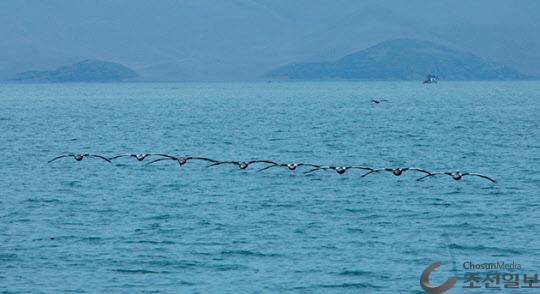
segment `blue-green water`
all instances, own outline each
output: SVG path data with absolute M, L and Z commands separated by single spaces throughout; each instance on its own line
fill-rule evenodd
M 81 84 L 53 85 L 0 85 L 0 115 L 2 163 L 0 169 L 0 284 L 3 290 L 18 292 L 227 292 L 232 293 L 259 292 L 421 292 L 418 280 L 423 269 L 433 261 L 441 260 L 444 265 L 431 276 L 435 284 L 453 273 L 463 277 L 462 262 L 519 262 L 528 273 L 540 272 L 540 211 L 540 81 L 523 82 L 442 82 L 436 85 L 402 82 L 338 83 Z M 267 159 L 328 164 L 360 164 L 375 167 L 417 166 L 432 171 L 459 170 L 486 174 L 498 180 L 496 185 L 479 178 L 466 178 L 458 183 L 445 176 L 416 182 L 417 174 L 407 173 L 400 177 L 382 173 L 360 179 L 361 171 L 350 171 L 341 176 L 332 171 L 303 175 L 301 170 L 271 169 L 261 173 L 251 168 L 241 171 L 231 166 L 208 168 L 202 162 L 190 162 L 182 167 L 171 161 L 149 166 L 132 159 L 120 159 L 112 165 L 97 159 L 74 160 L 66 158 L 47 165 L 46 160 L 67 152 L 91 152 L 108 156 L 132 152 L 162 152 L 171 154 L 204 156 L 225 160 Z M 390 103 L 371 104 L 371 98 L 389 99 Z M 454 292 L 463 291 L 460 280 Z

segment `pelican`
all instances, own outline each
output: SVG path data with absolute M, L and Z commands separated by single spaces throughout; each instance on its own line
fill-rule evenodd
M 275 163 L 271 165 L 263 168 L 258 171 L 262 171 L 274 167 L 285 167 L 292 171 L 292 170 L 296 170 L 296 168 L 303 166 L 320 167 L 320 166 L 312 164 L 300 163 Z
M 216 162 L 208 166 L 208 167 L 215 166 L 223 164 L 232 164 L 236 165 L 241 169 L 245 169 L 250 165 L 256 163 L 261 163 L 276 164 L 275 162 L 267 160 L 253 160 L 251 161 L 246 162 L 244 161 L 228 161 Z
M 127 154 L 115 156 L 109 159 L 112 160 L 123 157 L 133 157 L 137 159 L 138 161 L 142 161 L 149 156 L 155 155 L 156 156 L 170 157 L 170 156 L 165 154 L 147 153 L 142 153 L 138 154 Z
M 393 172 L 391 173 L 395 176 L 400 176 L 403 172 L 408 171 L 415 171 L 425 173 L 429 175 L 431 175 L 433 174 L 425 170 L 417 168 L 383 168 L 381 169 L 372 169 L 368 172 L 360 177 L 362 177 L 362 178 L 372 173 L 376 173 L 384 171 Z
M 99 155 L 91 154 L 68 154 L 66 155 L 62 155 L 54 158 L 48 161 L 47 163 L 50 163 L 58 159 L 66 157 L 73 157 L 76 161 L 80 161 L 84 159 L 86 157 L 93 157 L 102 159 L 110 163 L 112 162 L 107 158 Z
M 487 176 L 473 173 L 462 173 L 458 171 L 454 172 L 451 172 L 435 173 L 430 174 L 417 179 L 417 181 L 423 180 L 424 178 L 439 175 L 447 175 L 451 177 L 456 181 L 462 180 L 461 179 L 465 176 L 474 176 L 486 179 L 494 183 L 496 183 L 497 182 L 493 179 Z
M 328 170 L 330 169 L 335 171 L 339 174 L 344 174 L 347 170 L 352 169 L 359 169 L 372 171 L 373 169 L 368 167 L 354 166 L 316 166 L 315 168 L 305 172 L 306 174 L 309 173 L 319 170 Z
M 187 161 L 192 160 L 201 160 L 215 163 L 218 161 L 209 158 L 201 157 L 181 157 L 169 156 L 167 155 L 166 157 L 162 158 L 156 159 L 148 163 L 148 164 L 152 164 L 159 161 L 166 160 L 172 160 L 177 161 L 177 163 L 181 166 L 187 163 Z

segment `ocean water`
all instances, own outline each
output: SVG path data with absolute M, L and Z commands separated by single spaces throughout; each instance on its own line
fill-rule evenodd
M 429 263 L 440 260 L 444 264 L 431 275 L 432 283 L 442 282 L 451 274 L 463 277 L 463 262 L 519 262 L 527 273 L 540 273 L 540 118 L 540 82 L 442 82 L 434 86 L 411 82 L 241 83 L 181 83 L 0 85 L 1 164 L 0 169 L 0 289 L 9 292 L 143 293 L 265 293 L 284 292 L 307 293 L 422 293 L 418 278 Z M 225 165 L 209 168 L 202 162 L 191 162 L 181 167 L 173 161 L 148 165 L 131 158 L 117 159 L 113 165 L 98 159 L 46 161 L 56 156 L 72 152 L 87 152 L 110 156 L 127 153 L 160 152 L 179 155 L 205 156 L 221 160 L 269 159 L 281 162 L 302 162 L 329 165 L 365 165 L 373 167 L 418 167 L 433 171 L 460 171 L 481 173 L 497 179 L 497 185 L 480 178 L 466 177 L 459 183 L 446 176 L 416 181 L 421 174 L 406 172 L 400 178 L 384 172 L 360 178 L 362 171 L 350 170 L 341 176 L 330 170 L 311 174 L 279 168 L 258 172 L 256 165 L 244 170 Z M 461 279 L 449 293 L 467 292 Z M 388 103 L 372 104 L 371 98 L 388 99 Z

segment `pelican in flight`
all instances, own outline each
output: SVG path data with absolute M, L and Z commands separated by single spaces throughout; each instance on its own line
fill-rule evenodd
M 314 172 L 320 170 L 333 170 L 337 173 L 340 174 L 344 174 L 347 170 L 352 169 L 356 169 L 367 170 L 372 171 L 373 169 L 368 167 L 354 166 L 314 166 L 316 167 L 306 172 L 305 173 L 305 174 Z
M 435 173 L 430 174 L 417 179 L 417 181 L 423 180 L 425 178 L 438 175 L 447 175 L 451 177 L 456 181 L 462 180 L 461 179 L 465 176 L 474 176 L 486 179 L 494 183 L 496 183 L 497 182 L 493 179 L 487 176 L 473 173 L 462 173 L 458 171 L 454 172 L 451 172 Z
M 375 99 L 371 99 L 371 102 L 377 104 L 381 103 L 382 102 L 388 102 L 388 100 L 384 99 L 377 99 L 379 100 Z
M 413 171 L 420 172 L 424 173 L 428 175 L 428 176 L 433 174 L 425 170 L 417 168 L 384 168 L 380 169 L 370 169 L 370 171 L 360 177 L 365 177 L 370 174 L 375 173 L 386 171 L 391 172 L 394 176 L 398 176 L 402 175 L 403 172 L 408 171 Z
M 147 153 L 142 153 L 138 154 L 127 154 L 115 156 L 109 159 L 112 160 L 123 157 L 133 157 L 137 159 L 138 161 L 142 161 L 148 157 L 149 156 L 156 155 L 154 156 L 170 157 L 170 156 L 165 154 Z
M 285 167 L 292 171 L 292 170 L 296 170 L 299 167 L 303 166 L 320 167 L 320 166 L 312 164 L 300 163 L 275 163 L 271 165 L 270 165 L 259 170 L 260 171 L 275 167 Z
M 223 164 L 232 164 L 236 165 L 241 169 L 245 169 L 250 165 L 256 163 L 266 163 L 274 165 L 278 163 L 275 163 L 275 162 L 267 160 L 254 160 L 250 161 L 246 161 L 248 162 L 242 161 L 228 161 L 216 162 L 208 166 L 209 167 L 215 166 Z
M 92 157 L 99 158 L 108 162 L 111 163 L 111 161 L 107 158 L 99 155 L 93 154 L 68 154 L 66 155 L 62 155 L 54 158 L 48 161 L 47 163 L 50 163 L 58 159 L 66 157 L 73 157 L 76 161 L 80 161 L 84 159 L 86 157 Z
M 166 160 L 173 160 L 175 161 L 181 166 L 187 163 L 187 161 L 192 160 L 201 160 L 215 163 L 218 161 L 209 158 L 201 157 L 178 157 L 166 155 L 162 155 L 166 157 L 162 158 L 156 159 L 148 163 L 148 164 L 152 164 L 159 161 Z

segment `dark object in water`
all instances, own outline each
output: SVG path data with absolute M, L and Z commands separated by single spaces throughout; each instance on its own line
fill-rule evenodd
M 377 104 L 381 103 L 382 102 L 389 102 L 388 100 L 384 99 L 377 99 L 379 100 L 375 99 L 371 99 L 371 102 Z
M 429 74 L 426 79 L 426 80 L 423 81 L 423 84 L 428 84 L 437 83 L 438 81 L 438 77 L 434 75 L 430 74 Z

